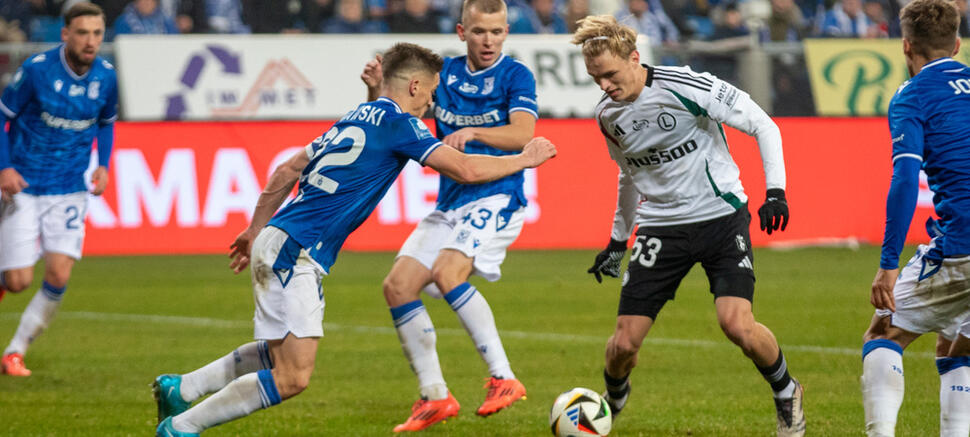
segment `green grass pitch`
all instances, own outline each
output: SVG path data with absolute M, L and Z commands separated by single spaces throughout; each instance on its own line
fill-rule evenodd
M 155 410 L 149 385 L 157 374 L 192 371 L 252 339 L 252 302 L 248 273 L 233 277 L 222 256 L 180 256 L 176 257 L 89 257 L 78 263 L 57 320 L 30 350 L 25 361 L 35 374 L 25 380 L 0 375 L 0 435 L 153 435 Z M 504 265 L 504 278 L 495 284 L 475 281 L 489 300 L 514 370 L 528 388 L 528 399 L 486 419 L 473 414 L 483 398 L 486 369 L 453 313 L 443 301 L 425 300 L 437 328 L 439 356 L 450 388 L 463 407 L 458 417 L 423 432 L 429 436 L 546 436 L 548 410 L 558 393 L 579 385 L 602 391 L 603 347 L 614 326 L 620 281 L 609 279 L 599 285 L 586 272 L 594 251 L 512 251 Z M 246 435 L 389 436 L 394 425 L 403 421 L 417 395 L 416 383 L 401 350 L 379 287 L 394 255 L 387 253 L 343 253 L 324 284 L 326 300 L 325 328 L 311 385 L 304 393 L 280 405 L 205 432 L 213 436 Z M 878 248 L 846 249 L 820 248 L 788 251 L 756 250 L 755 317 L 773 330 L 786 353 L 792 373 L 805 385 L 809 436 L 864 436 L 859 380 L 861 336 L 872 315 L 867 293 L 878 262 Z M 720 333 L 703 271 L 697 265 L 679 289 L 678 298 L 664 307 L 640 354 L 640 364 L 632 375 L 633 391 L 629 405 L 614 425 L 613 436 L 774 436 L 774 411 L 769 388 L 751 363 Z M 924 336 L 905 353 L 906 396 L 899 419 L 898 436 L 922 436 L 938 434 L 938 379 L 933 360 L 934 337 Z M 7 296 L 0 304 L 0 347 L 9 340 L 32 292 Z

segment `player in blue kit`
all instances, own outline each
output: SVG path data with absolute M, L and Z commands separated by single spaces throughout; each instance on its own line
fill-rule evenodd
M 113 141 L 114 122 L 117 117 L 117 88 L 116 73 L 111 64 L 97 56 L 105 31 L 104 14 L 98 6 L 88 3 L 78 3 L 65 14 L 65 23 L 61 33 L 63 45 L 31 57 L 18 70 L 0 98 L 0 127 L 9 123 L 9 132 L 0 133 L 0 189 L 3 198 L 0 202 L 0 289 L 18 293 L 29 287 L 33 279 L 33 266 L 43 255 L 45 263 L 44 283 L 24 311 L 14 337 L 3 353 L 2 373 L 17 376 L 29 376 L 31 372 L 24 365 L 23 357 L 29 345 L 51 322 L 63 296 L 75 262 L 81 258 L 88 190 L 84 176 L 91 159 L 92 143 L 97 137 L 98 165 L 92 174 L 90 194 L 101 195 L 108 181 L 108 167 Z
M 937 332 L 936 362 L 941 380 L 940 436 L 968 436 L 970 432 L 970 258 L 970 112 L 970 68 L 952 59 L 961 46 L 957 34 L 960 17 L 955 5 L 945 0 L 915 0 L 905 6 L 900 14 L 904 53 L 911 78 L 899 87 L 889 106 L 889 124 L 892 140 L 893 175 L 887 202 L 887 216 L 879 270 L 872 283 L 871 302 L 876 309 L 871 325 L 864 336 L 862 388 L 868 436 L 893 436 L 904 391 L 902 352 L 911 342 L 924 333 Z M 921 246 L 902 270 L 898 269 L 899 258 L 917 202 L 919 171 L 922 167 L 927 175 L 938 219 L 926 222 L 931 243 Z
M 394 428 L 395 432 L 421 430 L 457 414 L 460 407 L 445 385 L 435 346 L 436 336 L 433 324 L 420 298 L 422 288 L 435 298 L 444 297 L 459 318 L 489 370 L 486 399 L 476 412 L 482 416 L 493 414 L 525 396 L 526 389 L 515 377 L 499 336 L 491 309 L 482 294 L 466 281 L 475 273 L 490 281 L 499 280 L 507 248 L 518 237 L 524 222 L 526 200 L 523 190 L 524 175 L 520 172 L 490 183 L 474 186 L 462 185 L 444 174 L 440 179 L 436 209 L 421 221 L 403 245 L 382 287 L 405 354 L 419 382 L 420 399 L 413 405 L 408 420 Z M 456 27 L 458 36 L 467 45 L 467 55 L 445 59 L 435 97 L 434 115 L 438 136 L 444 144 L 468 153 L 501 156 L 517 153 L 533 135 L 538 114 L 534 77 L 525 65 L 502 53 L 502 46 L 508 34 L 507 10 L 504 0 L 464 0 L 461 21 Z M 370 98 L 374 98 L 379 85 L 381 63 L 379 58 L 368 63 L 361 77 L 368 86 Z
M 277 404 L 303 391 L 309 382 L 322 329 L 324 302 L 320 279 L 328 273 L 345 238 L 367 218 L 410 158 L 464 183 L 480 183 L 495 180 L 538 165 L 555 155 L 555 147 L 540 137 L 529 142 L 520 154 L 499 157 L 464 154 L 441 144 L 417 117 L 429 108 L 442 63 L 441 58 L 418 45 L 400 43 L 391 48 L 384 57 L 382 96 L 373 102 L 361 104 L 274 172 L 258 201 L 251 223 L 232 244 L 231 267 L 238 273 L 251 263 L 255 305 L 255 340 L 204 367 L 184 375 L 161 375 L 154 384 L 160 422 L 156 431 L 158 436 L 193 436 L 203 430 Z M 295 199 L 273 216 L 298 180 L 300 189 Z M 191 409 L 190 403 L 209 393 L 215 393 Z

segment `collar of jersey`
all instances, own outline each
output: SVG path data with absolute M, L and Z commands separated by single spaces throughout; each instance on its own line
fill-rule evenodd
M 398 113 L 403 113 L 403 111 L 398 104 L 394 101 L 386 97 L 381 96 L 377 100 L 377 101 L 381 101 L 383 102 L 390 103 L 395 109 Z
M 936 66 L 949 61 L 953 61 L 954 60 L 950 57 L 943 57 L 945 58 L 940 58 L 929 63 L 928 63 L 922 67 L 920 71 L 924 70 L 928 68 Z
M 85 78 L 90 72 L 93 68 L 94 64 L 93 62 L 90 69 L 82 75 L 78 75 L 71 69 L 66 60 L 65 53 L 65 45 L 61 44 L 59 51 L 59 55 L 61 63 L 64 69 L 73 79 L 77 80 L 81 80 Z
M 505 59 L 505 55 L 503 52 L 498 59 L 490 66 L 484 69 L 473 72 L 469 69 L 467 57 L 466 55 L 464 65 L 467 74 L 471 76 L 476 76 L 491 70 L 501 63 Z

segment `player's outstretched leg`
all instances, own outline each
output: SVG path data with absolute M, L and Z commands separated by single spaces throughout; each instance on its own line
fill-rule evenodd
M 157 377 L 153 385 L 153 392 L 158 408 L 158 418 L 159 424 L 168 417 L 177 415 L 187 410 L 191 403 L 205 395 L 221 389 L 239 376 L 265 369 L 271 369 L 273 365 L 266 341 L 256 341 L 242 345 L 230 353 L 197 370 L 184 375 L 168 374 Z
M 719 296 L 715 301 L 719 323 L 722 330 L 729 339 L 741 348 L 743 353 L 751 359 L 761 374 L 771 387 L 776 409 L 778 436 L 804 436 L 806 424 L 802 403 L 804 395 L 804 389 L 789 373 L 786 360 L 774 336 L 768 328 L 755 321 L 751 308 L 751 301 L 742 297 L 730 296 Z
M 638 354 L 643 341 L 652 326 L 654 318 L 648 316 L 640 315 L 619 315 L 617 320 L 614 334 L 609 339 L 606 346 L 604 376 L 606 391 L 602 394 L 609 406 L 614 417 L 622 411 L 629 397 L 631 389 L 629 377 L 638 360 Z
M 23 312 L 17 329 L 10 343 L 4 351 L 2 361 L 2 369 L 3 373 L 14 376 L 29 376 L 32 372 L 25 367 L 24 356 L 29 346 L 48 326 L 54 317 L 67 287 L 56 287 L 44 280 L 42 287 L 37 292 Z
M 526 397 L 526 390 L 522 383 L 515 378 L 497 330 L 492 312 L 487 302 L 474 286 L 465 281 L 449 291 L 444 297 L 460 320 L 474 343 L 480 355 L 489 367 L 490 377 L 484 386 L 487 390 L 486 399 L 477 411 L 477 415 L 484 416 L 493 414 Z

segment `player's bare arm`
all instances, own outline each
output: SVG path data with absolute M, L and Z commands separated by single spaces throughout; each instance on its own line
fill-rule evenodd
M 265 188 L 259 198 L 250 225 L 238 235 L 230 247 L 231 251 L 229 256 L 232 260 L 229 267 L 237 274 L 249 265 L 249 256 L 251 252 L 251 244 L 260 230 L 266 226 L 273 214 L 277 211 L 293 188 L 309 161 L 305 152 L 301 150 L 277 168 L 271 176 Z
M 374 101 L 379 97 L 383 79 L 382 76 L 383 72 L 381 66 L 383 58 L 381 54 L 377 54 L 374 59 L 373 59 L 367 63 L 360 77 L 361 79 L 367 87 L 368 92 L 367 97 L 367 101 Z
M 513 151 L 522 150 L 526 143 L 533 137 L 535 132 L 536 118 L 532 115 L 523 111 L 517 111 L 509 115 L 510 124 L 506 125 L 493 127 L 473 127 L 463 128 L 445 137 L 443 143 L 463 152 L 465 144 L 469 141 L 479 141 L 500 150 Z
M 499 179 L 527 168 L 537 167 L 557 154 L 555 146 L 549 141 L 542 137 L 537 137 L 528 142 L 520 154 L 497 157 L 488 155 L 464 154 L 447 147 L 440 147 L 430 154 L 425 163 L 430 167 L 456 181 L 463 184 L 483 183 Z
M 14 168 L 10 167 L 0 171 L 0 190 L 3 200 L 8 201 L 11 199 L 14 194 L 18 193 L 28 186 L 27 182 L 24 179 Z

